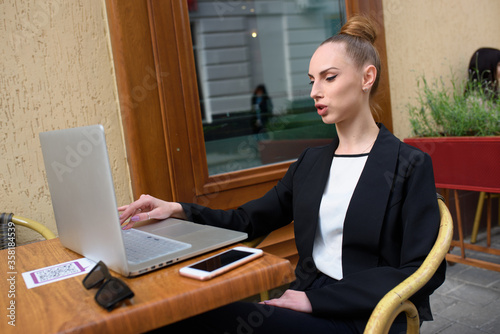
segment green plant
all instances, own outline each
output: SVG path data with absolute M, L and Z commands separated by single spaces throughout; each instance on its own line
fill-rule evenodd
M 430 84 L 423 76 L 418 82 L 417 86 L 419 90 L 416 105 L 408 105 L 410 121 L 414 135 L 422 137 L 449 136 L 493 136 L 500 135 L 500 99 L 497 94 L 482 86 L 480 82 L 465 80 L 461 82 L 456 80 L 452 74 L 452 88 L 448 89 L 442 79 Z

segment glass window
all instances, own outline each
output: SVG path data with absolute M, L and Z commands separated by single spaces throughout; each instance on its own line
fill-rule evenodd
M 314 107 L 314 102 L 309 96 L 310 88 L 307 74 L 310 56 L 321 42 L 338 31 L 342 25 L 345 16 L 344 1 L 339 0 L 188 0 L 193 43 L 196 65 L 201 109 L 209 174 L 213 175 L 295 159 L 306 147 L 321 145 L 330 141 L 334 135 L 335 127 L 323 124 Z

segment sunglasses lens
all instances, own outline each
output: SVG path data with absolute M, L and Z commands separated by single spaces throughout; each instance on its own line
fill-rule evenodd
M 101 262 L 99 262 L 87 275 L 84 279 L 82 283 L 86 289 L 90 289 L 98 285 L 104 281 L 109 275 L 109 271 L 108 271 L 106 266 Z
M 105 282 L 103 286 L 99 290 L 96 295 L 95 298 L 98 304 L 105 308 L 109 311 L 113 309 L 116 304 L 128 298 L 133 298 L 134 294 L 130 289 L 124 282 L 117 278 L 113 277 Z

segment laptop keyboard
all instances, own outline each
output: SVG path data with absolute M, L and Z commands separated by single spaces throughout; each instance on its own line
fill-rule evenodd
M 191 244 L 186 243 L 171 239 L 166 238 L 135 229 L 131 229 L 127 230 L 123 230 L 123 237 L 126 250 L 127 259 L 130 263 L 135 264 L 149 260 L 154 258 L 186 249 L 191 247 Z

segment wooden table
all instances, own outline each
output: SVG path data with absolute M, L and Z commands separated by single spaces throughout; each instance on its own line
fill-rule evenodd
M 129 302 L 109 312 L 97 305 L 94 298 L 97 289 L 87 290 L 82 285 L 83 275 L 30 289 L 27 288 L 21 273 L 80 258 L 81 256 L 63 247 L 57 238 L 18 247 L 13 249 L 0 251 L 0 261 L 2 276 L 0 283 L 1 333 L 63 333 L 67 332 L 90 333 L 140 333 L 172 323 L 290 282 L 295 278 L 289 261 L 266 253 L 260 258 L 221 276 L 206 282 L 203 282 L 179 276 L 178 269 L 183 266 L 214 254 L 218 251 L 134 278 L 123 279 L 135 293 L 135 297 Z M 7 316 L 14 314 L 7 308 L 15 301 L 15 328 L 7 323 L 12 320 Z M 12 254 L 15 258 L 14 268 L 9 268 L 7 260 L 12 260 Z M 7 281 L 12 275 L 16 280 Z M 113 272 L 112 276 L 120 276 Z

